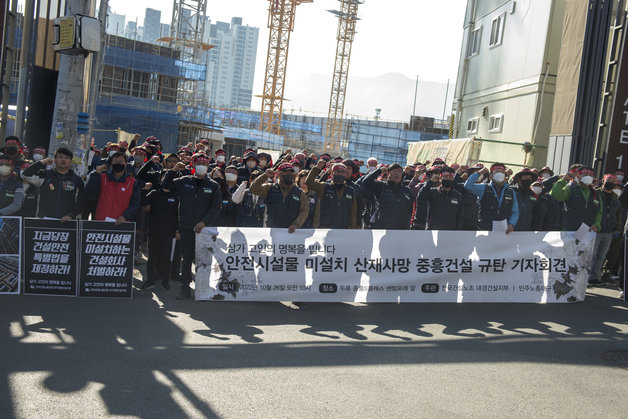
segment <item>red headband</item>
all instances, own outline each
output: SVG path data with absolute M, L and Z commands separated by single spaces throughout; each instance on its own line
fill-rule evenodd
M 292 164 L 290 163 L 284 163 L 279 166 L 278 171 L 280 171 L 289 170 L 294 171 L 294 168 Z
M 195 154 L 193 157 L 193 161 L 195 164 L 201 162 L 206 163 L 210 162 L 209 161 L 208 157 L 202 154 Z

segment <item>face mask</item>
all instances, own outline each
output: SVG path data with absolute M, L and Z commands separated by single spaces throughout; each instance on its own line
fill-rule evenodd
M 119 152 L 126 153 L 127 150 L 123 148 L 122 148 L 118 150 L 121 151 Z
M 581 181 L 584 185 L 588 186 L 589 184 L 590 186 L 593 181 L 593 177 L 591 176 L 583 176 L 585 177 L 581 177 Z
M 35 161 L 39 161 L 43 159 L 43 155 L 39 154 L 34 154 L 33 156 L 33 160 Z
M 0 166 L 0 176 L 8 176 L 12 171 L 10 166 L 6 166 L 2 165 L 4 166 Z
M 543 189 L 542 187 L 533 187 L 532 190 L 536 195 L 540 195 L 542 193 Z
M 225 156 L 223 155 L 218 155 L 216 158 L 217 161 L 220 162 L 224 162 L 225 160 Z
M 206 175 L 207 173 L 208 167 L 203 165 L 197 165 L 195 168 L 195 172 L 198 176 L 202 177 Z
M 259 165 L 262 169 L 263 168 L 266 166 L 267 162 L 265 159 L 260 159 L 259 161 Z
M 603 186 L 607 191 L 611 191 L 615 189 L 615 185 L 614 184 L 609 182 L 605 182 Z
M 452 188 L 454 185 L 454 181 L 451 179 L 443 179 L 442 178 L 441 183 L 444 188 Z
M 337 174 L 333 176 L 333 182 L 337 184 L 341 184 L 345 182 L 345 177 L 346 176 Z
M 247 161 L 246 164 L 249 169 L 254 169 L 257 165 L 258 164 L 254 161 Z
M 140 164 L 144 163 L 144 157 L 140 156 L 135 156 L 134 159 L 136 165 L 140 165 Z
M 126 167 L 126 165 L 125 164 L 117 163 L 116 164 L 112 164 L 112 168 L 114 172 L 114 173 L 118 173 L 124 171 Z
M 493 176 L 493 181 L 497 183 L 503 183 L 505 179 L 505 174 L 501 172 L 496 172 Z
M 616 176 L 618 183 L 622 183 L 624 179 L 624 176 L 622 175 L 618 175 Z
M 287 174 L 285 175 L 281 175 L 281 179 L 283 184 L 289 185 L 293 184 L 294 180 L 293 176 L 291 174 Z
M 521 185 L 522 185 L 524 189 L 528 189 L 531 185 L 532 184 L 532 180 L 528 179 L 524 179 L 526 180 L 521 180 Z
M 543 173 L 542 176 L 543 179 L 548 179 L 550 178 L 550 174 L 548 173 Z
M 6 154 L 13 155 L 17 154 L 18 150 L 16 147 L 6 147 Z
M 233 182 L 237 180 L 237 174 L 231 173 L 226 173 L 225 176 L 226 180 L 230 182 Z
M 369 166 L 367 170 L 369 174 L 370 173 L 371 173 L 375 171 L 376 169 L 377 168 L 373 166 Z
M 621 189 L 614 189 L 613 191 L 618 197 L 622 194 L 623 190 Z

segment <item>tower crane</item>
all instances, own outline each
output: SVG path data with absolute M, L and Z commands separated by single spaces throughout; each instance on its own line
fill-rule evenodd
M 290 35 L 294 28 L 294 22 L 296 7 L 302 3 L 310 3 L 314 0 L 269 0 L 269 13 L 268 17 L 269 37 L 267 60 L 262 98 L 262 107 L 260 119 L 260 130 L 274 134 L 280 134 L 283 108 L 285 82 Z
M 337 44 L 335 63 L 330 99 L 325 144 L 325 150 L 330 153 L 334 152 L 339 153 L 341 148 L 341 143 L 343 123 L 343 117 L 347 84 L 352 44 L 355 37 L 356 30 L 357 14 L 359 4 L 363 4 L 362 0 L 339 0 L 341 3 L 341 11 L 332 10 L 328 11 L 338 17 Z

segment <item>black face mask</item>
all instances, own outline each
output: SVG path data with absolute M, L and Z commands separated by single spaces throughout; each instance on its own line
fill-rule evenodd
M 17 147 L 6 147 L 5 150 L 6 154 L 10 155 L 14 155 L 17 154 L 18 150 Z
M 126 164 L 116 163 L 111 165 L 114 172 L 115 173 L 123 172 L 125 170 L 126 166 Z
M 521 184 L 524 189 L 528 190 L 530 187 L 532 183 L 532 180 L 528 179 L 524 179 L 526 180 L 521 180 Z
M 336 184 L 342 184 L 344 183 L 346 179 L 344 175 L 334 175 L 333 178 L 333 182 Z
M 282 184 L 283 183 L 287 185 L 291 185 L 294 183 L 294 179 L 292 175 L 281 175 Z
M 452 188 L 454 185 L 454 181 L 450 179 L 443 179 L 442 178 L 441 183 L 444 188 Z
M 615 189 L 615 184 L 609 182 L 605 182 L 603 186 L 605 190 L 609 191 L 613 191 L 611 190 Z
M 123 153 L 126 153 L 127 149 L 123 148 L 120 148 L 119 151 Z

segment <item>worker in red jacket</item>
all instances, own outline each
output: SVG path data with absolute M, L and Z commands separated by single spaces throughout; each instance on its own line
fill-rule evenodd
M 90 175 L 85 189 L 88 196 L 93 199 L 98 199 L 94 220 L 103 221 L 108 218 L 116 220 L 116 225 L 129 221 L 134 221 L 140 207 L 141 199 L 141 194 L 139 186 L 135 178 L 128 175 L 126 170 L 127 158 L 122 152 L 115 152 L 110 158 L 110 169 L 108 170 L 107 165 L 98 166 Z

